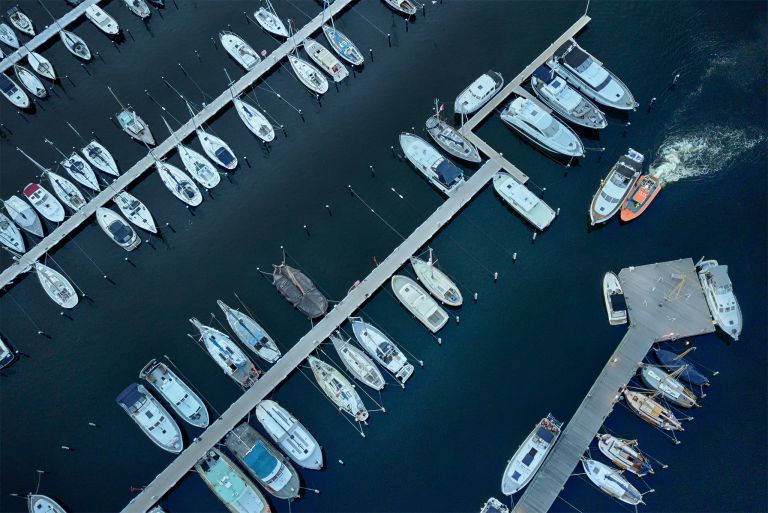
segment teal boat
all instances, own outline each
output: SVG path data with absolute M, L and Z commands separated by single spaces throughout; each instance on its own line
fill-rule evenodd
M 265 498 L 259 491 L 254 483 L 227 457 L 218 449 L 212 448 L 195 464 L 195 469 L 209 488 L 222 502 L 231 513 L 269 513 L 271 510 Z

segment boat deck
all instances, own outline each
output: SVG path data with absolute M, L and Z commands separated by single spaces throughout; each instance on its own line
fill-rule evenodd
M 608 361 L 562 433 L 559 440 L 513 509 L 517 513 L 543 513 L 549 510 L 605 420 L 612 411 L 622 389 L 636 372 L 641 362 L 654 343 L 713 332 L 715 328 L 691 258 L 623 269 L 618 276 L 625 294 L 629 319 L 629 329 Z

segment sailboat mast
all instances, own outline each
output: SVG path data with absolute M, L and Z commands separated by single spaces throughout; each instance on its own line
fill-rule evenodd
M 176 135 L 176 132 L 173 131 L 170 126 L 165 119 L 162 115 L 161 118 L 169 131 L 174 138 L 178 146 L 181 143 Z
M 66 159 L 68 157 L 57 147 L 56 147 L 54 143 L 48 139 L 47 138 L 43 140 L 53 147 L 62 157 L 62 158 Z
M 123 110 L 126 110 L 124 106 L 119 99 L 112 90 L 110 86 L 107 86 L 107 88 L 111 94 Z
M 78 131 L 74 128 L 72 124 L 71 124 L 67 121 L 66 123 L 75 134 L 84 142 L 86 142 L 86 141 Z
M 48 168 L 46 168 L 39 163 L 31 157 L 18 147 L 16 147 L 16 150 L 20 152 L 23 155 L 38 168 L 41 172 L 46 173 L 51 170 Z

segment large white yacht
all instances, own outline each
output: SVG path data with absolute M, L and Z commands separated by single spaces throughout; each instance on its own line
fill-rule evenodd
M 629 147 L 628 153 L 620 158 L 600 185 L 592 200 L 590 208 L 590 215 L 591 225 L 605 222 L 617 213 L 626 198 L 639 178 L 645 156 Z
M 512 128 L 539 147 L 550 152 L 572 157 L 584 156 L 584 146 L 576 133 L 549 113 L 545 109 L 528 98 L 516 97 L 501 114 L 501 119 Z
M 504 473 L 502 481 L 502 492 L 506 495 L 512 495 L 524 487 L 530 481 L 545 459 L 559 436 L 562 424 L 549 413 L 545 418 L 541 419 L 519 447 L 513 456 L 509 461 Z
M 519 214 L 539 230 L 543 230 L 555 219 L 555 211 L 547 204 L 511 175 L 505 171 L 499 171 L 494 175 L 493 180 L 494 189 L 505 202 Z
M 411 133 L 403 132 L 399 138 L 400 144 L 407 159 L 439 190 L 450 197 L 453 192 L 465 182 L 463 172 L 451 162 L 445 158 L 432 146 L 421 138 Z
M 733 292 L 732 284 L 728 274 L 728 266 L 719 264 L 716 260 L 707 260 L 698 262 L 697 267 L 699 278 L 705 293 L 705 297 L 711 313 L 720 328 L 735 340 L 739 338 L 742 328 L 742 314 L 737 300 Z
M 607 120 L 604 113 L 598 109 L 596 105 L 584 97 L 568 84 L 566 80 L 545 64 L 535 70 L 530 80 L 531 86 L 534 92 L 539 99 L 567 121 L 587 128 L 600 129 L 607 127 Z

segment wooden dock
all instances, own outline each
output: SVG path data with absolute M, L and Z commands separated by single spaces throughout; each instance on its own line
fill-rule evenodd
M 637 371 L 640 364 L 654 343 L 714 332 L 711 316 L 692 261 L 688 258 L 680 260 L 623 269 L 619 275 L 627 304 L 630 324 L 629 329 L 608 361 L 562 433 L 558 441 L 514 508 L 514 513 L 543 513 L 549 510 L 607 417 L 620 399 L 622 390 Z

